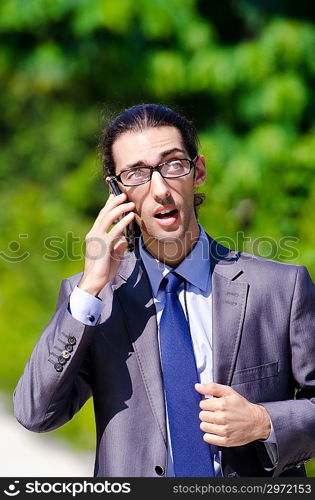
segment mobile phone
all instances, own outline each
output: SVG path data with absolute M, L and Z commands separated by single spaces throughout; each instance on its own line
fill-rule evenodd
M 132 221 L 126 228 L 124 232 L 125 237 L 127 240 L 128 244 L 128 248 L 129 250 L 133 250 L 134 246 L 134 226 Z M 109 181 L 110 191 L 116 196 L 122 193 L 116 180 L 116 179 L 111 178 Z M 125 215 L 124 213 L 123 216 Z
M 112 178 L 112 179 L 109 180 L 109 185 L 113 194 L 116 195 L 118 195 L 122 193 L 116 180 Z

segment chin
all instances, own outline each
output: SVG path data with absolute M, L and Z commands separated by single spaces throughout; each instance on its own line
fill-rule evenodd
M 154 240 L 160 244 L 173 244 L 179 241 L 184 239 L 186 232 L 183 227 L 180 227 L 176 229 L 167 228 L 169 229 L 149 230 L 151 229 L 145 231 L 145 237 L 149 240 L 147 241 Z
M 144 239 L 150 242 L 154 240 L 159 244 L 166 244 L 168 243 L 173 244 L 179 240 L 182 241 L 187 238 L 187 233 L 190 229 L 190 221 L 188 220 L 182 221 L 182 217 L 179 217 L 176 223 L 171 226 L 167 226 L 163 227 L 156 222 L 150 219 L 147 224 L 145 220 L 139 218 L 138 224 Z

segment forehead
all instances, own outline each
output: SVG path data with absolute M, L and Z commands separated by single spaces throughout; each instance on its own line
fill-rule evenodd
M 149 128 L 140 131 L 129 131 L 119 135 L 113 144 L 113 156 L 117 171 L 127 166 L 139 162 L 143 162 L 149 165 L 153 165 L 159 162 L 162 156 L 165 152 L 176 148 L 186 152 L 180 131 L 176 127 L 168 126 Z

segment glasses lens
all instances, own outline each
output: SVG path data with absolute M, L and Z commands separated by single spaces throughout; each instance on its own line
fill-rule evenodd
M 122 183 L 128 186 L 137 185 L 147 182 L 150 178 L 150 169 L 145 167 L 141 168 L 137 168 L 128 170 L 122 172 L 120 176 Z
M 176 159 L 178 160 L 173 160 L 166 163 L 162 166 L 161 171 L 162 176 L 167 178 L 178 177 L 186 175 L 190 172 L 190 164 L 189 160 L 183 159 Z

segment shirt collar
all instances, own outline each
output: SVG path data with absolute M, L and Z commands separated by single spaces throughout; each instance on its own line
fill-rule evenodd
M 186 257 L 176 268 L 176 272 L 191 284 L 206 292 L 210 275 L 210 257 L 209 240 L 203 228 L 199 224 L 200 233 L 198 241 L 191 252 Z M 145 248 L 143 244 L 143 240 L 141 235 L 139 249 L 140 247 L 140 255 L 143 262 L 149 278 L 154 297 L 156 297 L 162 280 L 173 268 L 153 257 Z

